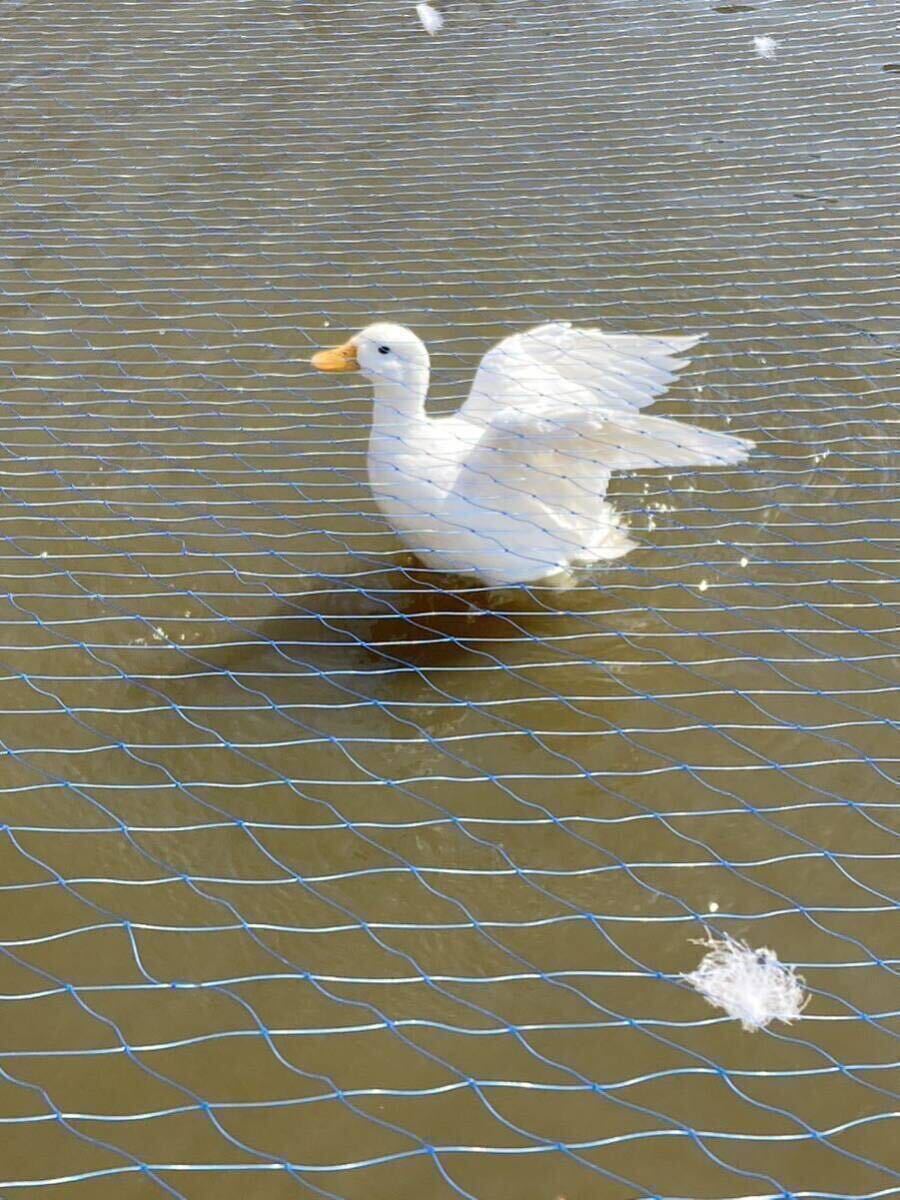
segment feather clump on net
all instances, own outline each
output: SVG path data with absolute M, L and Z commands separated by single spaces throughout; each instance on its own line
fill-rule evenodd
M 443 27 L 444 23 L 444 19 L 441 13 L 431 5 L 423 2 L 416 5 L 416 11 L 422 25 L 426 32 L 431 36 L 436 35 Z
M 711 1004 L 726 1011 L 730 1017 L 739 1020 L 744 1030 L 756 1032 L 775 1020 L 790 1023 L 799 1019 L 808 999 L 804 989 L 804 980 L 796 974 L 794 968 L 782 964 L 775 952 L 767 948 L 753 949 L 746 943 L 726 935 L 721 938 L 710 937 L 696 943 L 707 947 L 708 951 L 697 968 L 683 978 Z
M 759 57 L 768 60 L 773 60 L 777 57 L 778 43 L 773 37 L 767 36 L 754 36 L 753 41 L 754 49 Z

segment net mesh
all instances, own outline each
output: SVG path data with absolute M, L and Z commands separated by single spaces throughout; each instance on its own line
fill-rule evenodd
M 447 5 L 445 33 L 427 39 L 410 3 L 79 3 L 1 3 L 3 114 L 0 711 L 2 926 L 0 930 L 0 1192 L 7 1195 L 392 1198 L 883 1197 L 899 1191 L 889 1124 L 896 1057 L 895 819 L 895 588 L 890 393 L 895 361 L 896 69 L 884 50 L 893 14 L 886 0 L 829 4 L 501 0 Z M 640 548 L 568 592 L 488 590 L 411 567 L 376 510 L 365 479 L 369 386 L 313 376 L 308 355 L 378 316 L 413 325 L 433 351 L 433 412 L 456 406 L 485 350 L 506 333 L 559 317 L 628 333 L 710 333 L 660 412 L 756 439 L 751 463 L 726 470 L 642 472 L 616 481 L 613 494 Z M 769 947 L 803 976 L 810 999 L 801 1021 L 750 1034 L 686 985 L 710 933 Z M 755 36 L 777 37 L 777 58 L 761 59 Z

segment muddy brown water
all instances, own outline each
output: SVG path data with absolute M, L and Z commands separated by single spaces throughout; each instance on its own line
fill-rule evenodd
M 896 358 L 896 56 L 890 3 L 448 2 L 445 35 L 428 40 L 408 3 L 0 3 L 2 121 L 0 742 L 0 1195 L 86 1198 L 339 1196 L 354 1200 L 556 1200 L 894 1195 L 900 1166 L 890 1122 L 896 1010 L 895 561 L 890 415 Z M 641 549 L 567 593 L 495 593 L 410 569 L 372 507 L 362 467 L 369 408 L 365 385 L 312 376 L 308 354 L 379 315 L 414 325 L 433 348 L 435 412 L 459 402 L 480 354 L 505 332 L 559 316 L 625 331 L 710 331 L 690 370 L 659 410 L 756 438 L 760 449 L 744 469 L 624 478 L 615 488 Z M 749 1035 L 678 981 L 699 962 L 704 926 L 772 948 L 805 976 L 811 997 L 802 1022 Z M 754 54 L 754 35 L 779 39 L 775 61 Z

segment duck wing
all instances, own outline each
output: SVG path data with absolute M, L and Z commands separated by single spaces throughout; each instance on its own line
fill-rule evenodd
M 631 411 L 644 408 L 665 392 L 689 360 L 681 357 L 705 335 L 676 337 L 607 334 L 597 329 L 576 329 L 570 323 L 554 322 L 508 337 L 487 352 L 478 369 L 468 398 L 460 411 L 461 417 L 484 425 L 506 407 L 523 413 L 536 412 L 549 403 L 573 409 Z
M 443 501 L 440 513 L 453 529 L 466 531 L 476 548 L 480 575 L 489 581 L 538 579 L 570 566 L 618 558 L 633 548 L 605 496 L 612 471 L 661 467 L 731 464 L 747 458 L 751 442 L 631 411 L 602 412 L 545 405 L 527 413 L 510 407 L 499 410 L 460 460 L 456 476 Z
M 562 409 L 555 405 L 524 412 L 510 406 L 496 413 L 466 457 L 463 472 L 471 486 L 527 485 L 537 497 L 544 496 L 551 504 L 556 490 L 564 485 L 585 486 L 596 494 L 596 484 L 603 480 L 603 490 L 611 472 L 671 467 L 729 465 L 745 461 L 754 445 L 750 440 L 703 429 L 664 418 L 649 417 L 636 412 Z

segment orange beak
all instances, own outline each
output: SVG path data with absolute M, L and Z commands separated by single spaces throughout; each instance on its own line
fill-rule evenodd
M 318 370 L 328 372 L 343 372 L 359 370 L 356 344 L 351 340 L 336 348 L 322 350 L 313 355 L 310 363 Z

